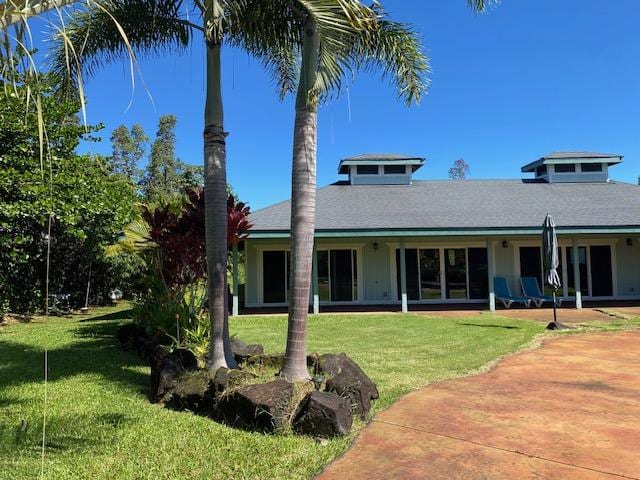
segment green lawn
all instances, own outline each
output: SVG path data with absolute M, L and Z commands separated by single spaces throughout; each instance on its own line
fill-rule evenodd
M 323 466 L 345 450 L 354 437 L 320 444 L 309 438 L 290 435 L 266 435 L 238 431 L 189 413 L 172 411 L 150 404 L 146 398 L 149 370 L 135 355 L 121 351 L 114 336 L 117 326 L 128 318 L 128 311 L 100 310 L 91 318 L 82 317 L 42 319 L 29 323 L 0 327 L 0 476 L 6 480 L 39 478 L 41 465 L 42 418 L 44 404 L 43 351 L 48 349 L 49 371 L 44 479 L 306 479 L 321 470 Z M 491 361 L 528 343 L 544 326 L 530 322 L 504 319 L 486 314 L 472 319 L 449 319 L 389 313 L 382 315 L 324 315 L 310 318 L 309 333 L 310 352 L 345 352 L 357 361 L 378 385 L 382 397 L 375 405 L 376 410 L 386 407 L 403 394 L 426 383 L 472 372 Z M 232 321 L 231 331 L 244 341 L 263 343 L 268 352 L 283 352 L 287 318 L 280 316 L 264 317 L 244 317 Z M 28 424 L 25 432 L 19 427 L 24 419 Z

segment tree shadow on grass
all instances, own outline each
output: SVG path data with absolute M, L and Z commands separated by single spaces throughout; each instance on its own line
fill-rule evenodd
M 466 326 L 470 326 L 484 328 L 491 328 L 512 329 L 520 329 L 520 327 L 511 325 L 505 325 L 487 324 L 465 323 L 460 323 L 459 321 L 458 325 Z
M 140 421 L 123 413 L 96 413 L 53 415 L 47 417 L 46 422 L 45 449 L 48 455 L 66 452 L 80 452 L 95 449 L 102 449 L 105 443 L 112 437 L 111 433 L 115 434 L 117 429 L 128 423 Z M 29 422 L 24 423 L 18 419 L 12 424 L 0 424 L 0 454 L 9 456 L 16 455 L 39 456 L 42 447 L 43 427 L 42 419 L 31 417 Z
M 117 320 L 122 321 L 131 320 L 133 317 L 133 309 L 129 308 L 97 316 L 93 316 L 80 320 L 81 323 L 91 322 L 108 321 L 113 321 Z
M 131 353 L 121 350 L 115 335 L 119 322 L 102 322 L 82 326 L 72 333 L 77 340 L 62 347 L 48 350 L 48 380 L 52 382 L 82 374 L 98 374 L 107 380 L 115 382 L 146 395 L 149 381 L 148 375 L 138 372 L 139 368 L 145 365 L 140 358 Z M 0 345 L 0 364 L 2 368 L 0 379 L 0 392 L 6 387 L 16 385 L 43 382 L 44 356 L 44 348 L 10 341 L 3 341 Z M 11 402 L 11 398 L 3 397 L 1 403 Z

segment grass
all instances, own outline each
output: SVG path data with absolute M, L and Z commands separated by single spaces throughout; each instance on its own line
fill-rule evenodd
M 34 319 L 31 323 L 0 326 L 0 476 L 6 480 L 39 478 L 41 468 L 42 419 L 44 403 L 43 364 L 44 350 L 48 351 L 49 371 L 44 479 L 67 479 L 304 479 L 309 478 L 348 447 L 356 433 L 349 438 L 319 443 L 310 438 L 291 435 L 268 435 L 239 431 L 186 412 L 176 412 L 148 403 L 146 396 L 149 370 L 135 355 L 121 351 L 114 336 L 117 326 L 128 319 L 130 312 L 105 309 L 95 311 L 91 317 Z M 426 383 L 470 373 L 497 358 L 524 346 L 542 331 L 543 325 L 488 315 L 462 319 L 438 318 L 390 313 L 382 315 L 323 315 L 309 318 L 309 350 L 320 352 L 345 352 L 357 361 L 378 385 L 382 397 L 375 404 L 375 410 L 385 408 L 404 394 Z M 284 350 L 286 318 L 282 316 L 251 316 L 232 320 L 231 330 L 244 341 L 262 343 L 270 354 Z

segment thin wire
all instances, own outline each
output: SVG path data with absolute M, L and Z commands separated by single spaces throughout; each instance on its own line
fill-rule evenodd
M 346 87 L 347 93 L 347 97 L 348 115 L 348 120 L 350 124 L 352 119 L 351 112 L 350 91 L 350 90 L 347 84 L 347 89 Z
M 41 458 L 41 467 L 40 478 L 44 478 L 45 452 L 46 426 L 47 399 L 47 391 L 48 369 L 48 352 L 45 348 L 44 355 L 44 398 L 43 421 L 42 439 Z

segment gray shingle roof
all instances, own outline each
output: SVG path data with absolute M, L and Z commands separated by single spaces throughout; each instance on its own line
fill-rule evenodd
M 618 182 L 553 184 L 524 180 L 440 180 L 436 181 L 414 181 L 412 185 L 366 185 L 352 186 L 341 182 L 319 189 L 317 195 L 316 229 L 323 230 L 368 229 L 426 229 L 505 228 L 540 227 L 546 213 L 551 213 L 558 227 L 640 226 L 640 186 Z M 290 202 L 286 201 L 254 212 L 251 216 L 255 231 L 289 230 Z

